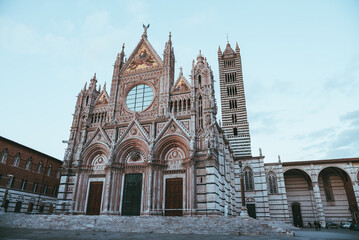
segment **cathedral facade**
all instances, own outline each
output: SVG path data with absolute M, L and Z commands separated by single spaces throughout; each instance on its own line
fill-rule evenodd
M 177 216 L 202 215 L 248 215 L 254 218 L 288 221 L 298 226 L 310 226 L 315 220 L 324 226 L 329 222 L 359 221 L 359 158 L 288 162 L 264 163 L 264 156 L 260 150 L 258 156 L 252 156 L 240 51 L 237 43 L 234 51 L 228 42 L 223 51 L 218 48 L 219 77 L 223 126 L 217 123 L 217 107 L 214 92 L 214 77 L 208 62 L 201 52 L 193 62 L 190 79 L 184 77 L 181 69 L 175 77 L 175 57 L 170 34 L 161 59 L 147 38 L 147 29 L 144 25 L 144 32 L 138 44 L 127 60 L 123 46 L 115 61 L 110 91 L 97 85 L 96 74 L 90 81 L 89 86 L 85 85 L 78 95 L 60 182 L 57 211 L 74 214 L 153 215 Z
M 68 146 L 65 155 L 59 194 L 60 209 L 75 214 L 163 215 L 171 215 L 220 214 L 237 215 L 240 204 L 238 182 L 235 175 L 239 173 L 239 162 L 235 160 L 230 145 L 216 119 L 217 107 L 214 92 L 214 80 L 212 71 L 205 57 L 200 53 L 192 64 L 191 77 L 187 80 L 180 69 L 179 75 L 175 77 L 175 57 L 170 34 L 165 46 L 162 59 L 156 52 L 147 39 L 147 27 L 129 59 L 125 60 L 124 46 L 115 61 L 111 88 L 107 93 L 106 85 L 102 88 L 97 86 L 96 74 L 91 80 L 89 86 L 85 86 L 78 95 Z

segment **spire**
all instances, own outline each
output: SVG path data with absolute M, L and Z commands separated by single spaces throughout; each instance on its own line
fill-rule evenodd
M 218 53 L 218 54 L 222 54 L 222 52 L 219 44 Z
M 201 50 L 199 50 L 199 55 L 197 57 L 197 62 L 199 63 L 203 63 L 204 58 L 203 57 L 201 53 Z
M 234 50 L 232 49 L 230 44 L 228 41 L 225 49 L 223 53 L 223 55 L 230 55 L 235 54 Z
M 104 91 L 106 91 L 106 83 L 105 81 L 103 88 Z
M 180 70 L 179 76 L 183 76 L 183 70 L 181 65 Z
M 86 91 L 87 83 L 87 81 L 84 86 L 84 89 L 82 90 Z
M 238 42 L 236 42 L 236 49 L 235 49 L 237 54 L 238 53 L 240 52 L 240 49 L 238 45 Z
M 96 85 L 97 81 L 96 76 L 96 72 L 93 77 L 90 81 L 89 89 L 93 89 L 91 88 L 96 89 Z
M 169 38 L 168 42 L 171 43 L 171 32 L 169 32 Z

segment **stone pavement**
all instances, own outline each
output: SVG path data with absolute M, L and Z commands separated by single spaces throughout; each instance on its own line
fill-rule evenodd
M 215 216 L 185 217 L 141 216 L 108 216 L 64 215 L 34 215 L 10 213 L 0 214 L 0 227 L 7 228 L 34 229 L 59 230 L 92 231 L 129 233 L 150 233 L 179 234 L 196 234 L 250 236 L 270 235 L 285 236 L 292 234 L 291 230 L 295 229 L 292 225 L 277 221 L 261 220 L 261 221 L 250 218 Z
M 312 229 L 296 230 L 295 231 L 296 236 L 283 236 L 273 235 L 251 236 L 218 235 L 194 234 L 171 234 L 149 233 L 129 233 L 107 232 L 82 231 L 66 230 L 53 230 L 31 229 L 5 228 L 0 227 L 0 240 L 59 240 L 68 239 L 81 240 L 79 239 L 94 240 L 131 239 L 146 240 L 226 240 L 266 240 L 270 239 L 287 240 L 308 240 L 312 239 L 319 240 L 342 240 L 359 239 L 359 232 L 341 229 L 337 230 L 337 229 L 324 230 L 320 232 L 317 232 Z

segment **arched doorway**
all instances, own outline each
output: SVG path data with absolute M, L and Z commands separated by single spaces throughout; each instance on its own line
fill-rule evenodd
M 356 217 L 358 213 L 358 207 L 353 188 L 351 179 L 347 173 L 343 170 L 339 168 L 335 167 L 327 167 L 322 170 L 319 174 L 318 179 L 321 196 L 323 207 L 324 212 L 327 222 L 331 221 L 336 223 L 345 222 L 349 220 L 358 221 Z
M 290 169 L 284 173 L 285 186 L 287 195 L 288 208 L 292 217 L 292 221 L 295 226 L 302 227 L 308 223 L 314 224 L 312 223 L 318 220 L 315 204 L 312 182 L 310 177 L 307 173 L 302 170 L 298 169 Z
M 292 214 L 293 216 L 293 220 L 294 226 L 299 227 L 303 227 L 302 215 L 301 210 L 300 203 L 296 202 L 293 202 L 291 205 Z

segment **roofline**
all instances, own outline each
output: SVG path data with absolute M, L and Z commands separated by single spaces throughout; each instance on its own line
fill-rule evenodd
M 338 163 L 349 162 L 359 162 L 359 158 L 340 158 L 336 159 L 332 159 L 314 160 L 294 161 L 288 162 L 282 162 L 282 165 L 285 166 L 290 166 L 312 164 L 316 164 L 331 163 L 335 163 L 340 162 Z
M 21 144 L 12 140 L 6 138 L 2 136 L 0 136 L 0 140 L 2 140 L 12 143 L 10 144 L 14 144 L 26 149 L 37 153 L 45 156 L 59 162 L 59 163 L 63 164 L 63 161 L 60 160 L 56 158 L 44 153 L 29 147 Z

